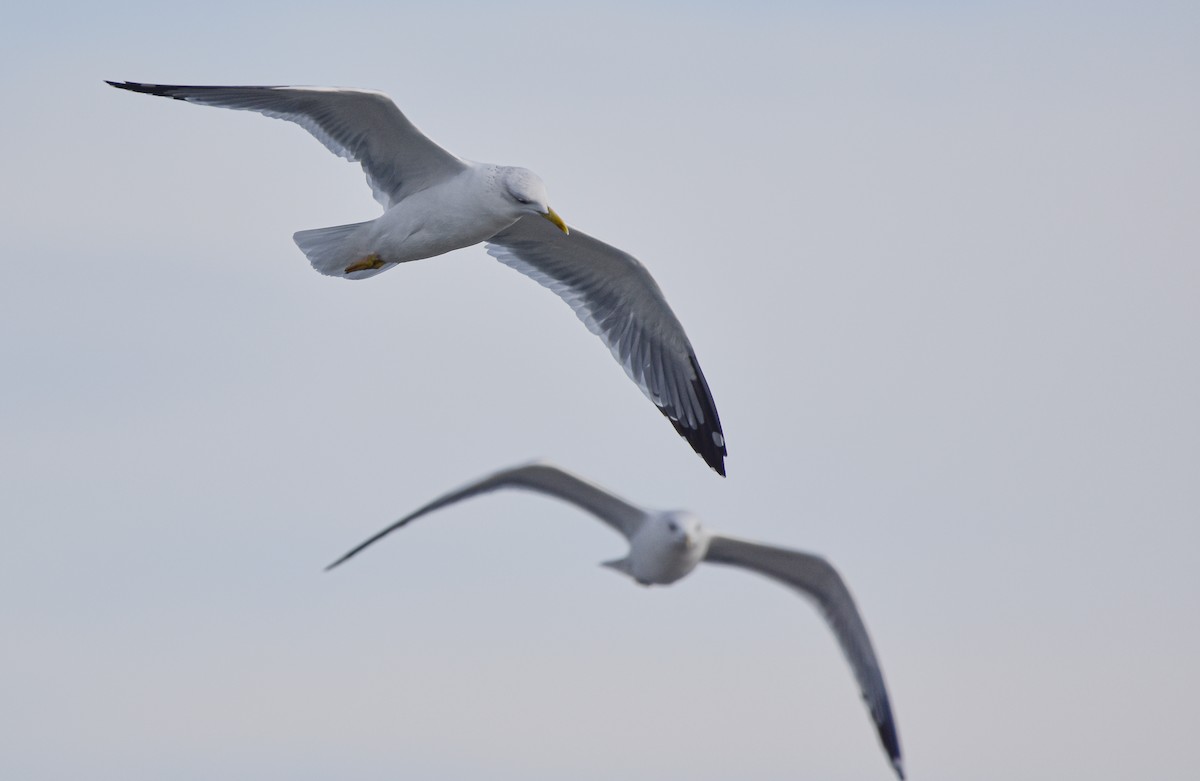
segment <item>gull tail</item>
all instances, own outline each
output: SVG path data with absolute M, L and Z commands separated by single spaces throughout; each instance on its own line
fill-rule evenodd
M 643 580 L 635 575 L 633 569 L 633 565 L 628 555 L 626 558 L 602 562 L 601 566 L 615 570 L 632 578 L 641 585 L 646 586 L 650 586 L 651 582 Z
M 325 275 L 358 280 L 371 277 L 396 265 L 387 263 L 346 274 L 347 268 L 368 260 L 372 252 L 363 248 L 362 242 L 355 241 L 355 234 L 371 221 L 296 232 L 292 238 L 307 257 L 314 269 Z
M 626 558 L 602 562 L 601 566 L 612 569 L 633 577 L 631 563 L 627 556 Z

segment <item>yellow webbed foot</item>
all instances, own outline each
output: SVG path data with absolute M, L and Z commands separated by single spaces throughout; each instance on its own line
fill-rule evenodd
M 362 258 L 355 263 L 347 267 L 344 272 L 348 274 L 355 272 L 369 270 L 378 270 L 384 266 L 385 262 L 378 253 L 373 253 Z

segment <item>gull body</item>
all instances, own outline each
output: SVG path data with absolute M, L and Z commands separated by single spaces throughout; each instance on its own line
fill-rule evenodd
M 794 590 L 814 603 L 835 636 L 853 672 L 885 753 L 899 778 L 904 778 L 900 744 L 885 682 L 873 646 L 853 598 L 838 572 L 822 557 L 790 549 L 737 539 L 707 530 L 696 516 L 685 510 L 658 511 L 639 507 L 593 484 L 550 464 L 534 463 L 503 470 L 444 495 L 404 517 L 364 541 L 327 567 L 331 570 L 390 533 L 431 512 L 462 500 L 503 488 L 528 489 L 562 499 L 592 514 L 628 539 L 629 554 L 603 565 L 625 574 L 644 586 L 667 585 L 684 578 L 702 562 L 739 567 L 760 574 Z
M 635 257 L 568 226 L 550 206 L 543 180 L 526 168 L 472 162 L 448 153 L 418 130 L 386 95 L 373 91 L 322 87 L 193 86 L 107 82 L 117 88 L 204 105 L 254 112 L 300 125 L 335 154 L 359 163 L 384 214 L 374 220 L 296 232 L 293 238 L 314 268 L 322 274 L 354 280 L 367 279 L 405 262 L 427 258 L 483 242 L 492 256 L 559 295 L 606 345 L 627 374 L 711 468 L 725 475 L 726 442 L 712 396 L 686 333 L 651 275 Z
M 374 276 L 400 263 L 429 258 L 483 242 L 514 224 L 526 214 L 549 216 L 551 212 L 543 183 L 533 172 L 523 168 L 465 161 L 461 171 L 389 206 L 378 219 L 356 224 L 353 231 L 340 239 L 339 252 L 309 254 L 314 267 L 326 275 L 358 279 Z M 295 238 L 301 248 L 311 247 L 310 240 L 319 241 L 327 229 L 297 232 Z M 381 263 L 378 267 L 347 271 L 356 260 L 376 256 Z
M 626 558 L 604 563 L 609 567 L 625 573 L 642 585 L 666 585 L 676 582 L 691 572 L 703 559 L 709 544 L 709 536 L 695 516 L 685 511 L 649 511 L 635 533 L 629 538 L 630 550 Z

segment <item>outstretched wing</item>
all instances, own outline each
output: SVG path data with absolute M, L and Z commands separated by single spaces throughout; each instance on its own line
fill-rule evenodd
M 602 339 L 626 372 L 705 461 L 720 474 L 725 475 L 724 458 L 727 453 L 723 432 L 711 394 L 688 338 L 652 276 L 636 258 L 575 229 L 566 235 L 543 218 L 527 217 L 489 239 L 487 251 L 499 261 L 528 276 L 563 298 L 591 331 Z
M 714 535 L 704 560 L 708 562 L 738 566 L 755 571 L 791 587 L 815 602 L 834 633 L 854 673 L 882 744 L 897 774 L 904 779 L 898 735 L 882 673 L 865 626 L 848 589 L 837 571 L 823 558 L 806 553 Z
M 247 86 L 181 86 L 108 81 L 110 85 L 121 89 L 162 96 L 204 105 L 251 111 L 298 124 L 318 139 L 334 154 L 360 163 L 377 201 L 386 208 L 410 194 L 457 173 L 466 167 L 466 163 L 438 146 L 413 125 L 387 96 L 379 92 L 334 88 Z
M 641 525 L 646 512 L 601 488 L 552 465 L 539 463 L 534 463 L 501 471 L 442 496 L 392 524 L 354 548 L 326 568 L 332 569 L 383 537 L 426 514 L 465 499 L 502 488 L 522 488 L 536 491 L 565 500 L 592 514 L 629 539 Z

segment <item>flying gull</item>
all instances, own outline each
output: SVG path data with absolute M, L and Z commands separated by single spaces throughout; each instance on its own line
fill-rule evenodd
M 571 230 L 548 204 L 544 182 L 529 169 L 471 162 L 450 154 L 420 132 L 384 93 L 333 88 L 181 86 L 108 81 L 114 87 L 205 105 L 252 111 L 301 125 L 335 154 L 360 164 L 384 215 L 371 221 L 297 232 L 293 239 L 320 273 L 357 280 L 371 277 L 400 264 L 484 242 L 489 254 L 558 294 L 608 347 L 630 377 L 712 469 L 724 476 L 725 440 L 710 391 L 685 332 L 650 274 L 636 258 L 577 230 Z
M 745 568 L 786 585 L 814 602 L 832 630 L 853 671 L 883 747 L 898 777 L 904 778 L 899 741 L 881 669 L 864 624 L 849 591 L 839 574 L 824 558 L 811 554 L 733 538 L 707 531 L 695 516 L 685 511 L 651 511 L 632 504 L 595 485 L 548 464 L 535 463 L 501 471 L 438 498 L 372 536 L 325 569 L 333 569 L 383 537 L 426 514 L 468 498 L 503 488 L 529 489 L 562 499 L 596 516 L 626 538 L 631 546 L 627 556 L 603 564 L 629 576 L 644 586 L 671 584 L 689 574 L 701 561 Z

